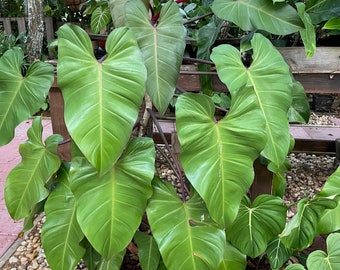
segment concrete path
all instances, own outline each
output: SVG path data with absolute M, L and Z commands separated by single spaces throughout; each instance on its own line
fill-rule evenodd
M 23 221 L 14 221 L 9 215 L 5 204 L 4 197 L 4 188 L 6 179 L 9 172 L 21 161 L 21 157 L 19 153 L 19 145 L 27 140 L 27 130 L 31 125 L 32 119 L 25 121 L 18 126 L 15 131 L 15 137 L 9 144 L 0 147 L 0 258 L 7 250 L 18 237 L 23 227 Z M 52 132 L 52 128 L 50 118 L 43 118 L 43 137 L 44 139 L 49 136 Z

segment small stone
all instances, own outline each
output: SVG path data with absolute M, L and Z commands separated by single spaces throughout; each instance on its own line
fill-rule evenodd
M 32 269 L 38 269 L 39 265 L 36 260 L 33 260 L 31 265 L 32 267 Z
M 12 257 L 9 258 L 9 263 L 12 264 L 17 263 L 19 261 L 17 257 L 12 256 Z
M 17 249 L 18 252 L 22 252 L 26 250 L 26 247 L 21 245 L 21 247 L 20 245 Z
M 26 265 L 28 262 L 28 258 L 26 257 L 22 257 L 21 259 L 20 257 L 20 262 L 22 265 Z

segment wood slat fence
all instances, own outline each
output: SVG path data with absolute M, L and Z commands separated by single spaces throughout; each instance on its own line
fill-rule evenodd
M 16 28 L 18 32 L 17 34 L 28 31 L 27 30 L 27 18 L 25 17 L 0 17 L 0 29 L 7 33 L 8 34 L 16 34 L 15 30 Z M 55 38 L 54 32 L 53 21 L 52 17 L 45 17 L 45 36 L 48 44 L 49 43 Z

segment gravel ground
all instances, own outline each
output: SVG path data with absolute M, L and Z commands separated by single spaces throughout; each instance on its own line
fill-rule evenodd
M 303 153 L 293 154 L 288 155 L 292 165 L 291 170 L 286 173 L 287 183 L 287 192 L 284 198 L 287 204 L 289 205 L 305 197 L 313 197 L 322 187 L 325 181 L 337 168 L 337 164 L 334 156 L 324 155 L 311 155 Z M 33 228 L 31 232 L 24 235 L 23 240 L 6 262 L 1 269 L 6 270 L 42 269 L 46 270 L 50 269 L 46 261 L 41 244 L 40 237 L 41 228 L 45 218 L 43 216 L 38 219 L 37 225 Z M 173 171 L 168 165 L 165 158 L 158 154 L 158 159 L 156 163 L 157 171 L 158 175 L 163 179 L 172 182 L 177 188 L 180 193 L 181 189 L 178 183 L 176 176 L 174 176 Z M 318 116 L 312 113 L 310 124 L 317 125 L 334 125 L 329 116 Z M 288 212 L 288 217 L 294 216 L 294 210 Z M 84 265 L 80 264 L 77 269 L 87 269 Z

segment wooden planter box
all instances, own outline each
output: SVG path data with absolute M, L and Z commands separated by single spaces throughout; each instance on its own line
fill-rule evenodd
M 301 82 L 308 94 L 316 93 L 325 94 L 336 94 L 340 93 L 340 47 L 318 47 L 316 53 L 310 60 L 305 58 L 304 48 L 299 47 L 289 48 L 284 47 L 278 48 L 281 53 L 290 67 L 296 79 Z M 55 80 L 49 94 L 50 106 L 53 132 L 60 134 L 67 140 L 69 136 L 63 117 L 64 105 L 62 96 L 55 77 Z M 264 165 L 255 163 L 256 174 L 256 178 L 251 189 L 251 197 L 255 197 L 259 194 L 264 193 L 271 193 L 271 173 L 266 170 Z M 191 66 L 183 66 L 178 80 L 178 85 L 186 91 L 201 91 L 199 76 L 194 65 Z M 338 129 L 331 135 L 331 140 L 326 140 L 323 142 L 316 144 L 318 151 L 329 151 L 335 148 L 335 139 L 340 138 L 340 134 L 336 138 Z M 59 154 L 62 159 L 68 161 L 71 159 L 70 148 L 70 143 L 66 143 L 59 146 Z M 216 73 L 212 73 L 213 87 L 214 91 L 228 91 L 225 85 L 219 79 Z M 156 143 L 162 143 L 157 135 L 158 134 L 154 134 L 154 139 Z M 165 136 L 170 143 L 173 134 L 169 133 Z M 301 140 L 300 144 L 306 151 L 306 141 Z M 308 141 L 310 147 L 315 139 Z
M 306 59 L 305 52 L 303 47 L 278 47 L 278 49 L 290 67 L 295 79 L 299 81 L 304 87 L 307 94 L 315 93 L 324 94 L 340 93 L 340 47 L 318 47 L 314 56 L 310 59 Z M 189 66 L 185 66 L 181 73 L 177 84 L 187 91 L 200 91 L 201 89 L 199 79 L 199 75 Z M 216 91 L 227 91 L 226 86 L 221 82 L 216 74 L 212 75 L 213 85 L 213 89 Z

